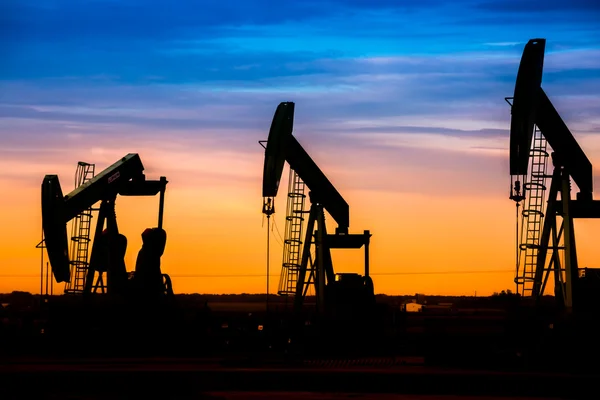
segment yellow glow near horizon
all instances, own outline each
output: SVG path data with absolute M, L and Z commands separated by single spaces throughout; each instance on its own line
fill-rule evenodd
M 390 149 L 382 152 L 364 149 L 351 158 L 336 152 L 328 153 L 314 146 L 308 150 L 350 205 L 350 231 L 357 234 L 368 228 L 373 234 L 371 245 L 371 270 L 377 293 L 399 294 L 423 293 L 457 295 L 488 295 L 495 291 L 514 288 L 515 226 L 514 204 L 508 199 L 507 156 L 494 151 L 444 152 L 440 149 L 427 150 L 421 163 L 413 161 L 406 163 Z M 173 142 L 159 148 L 150 141 L 138 147 L 149 180 L 165 175 L 169 181 L 167 189 L 164 222 L 168 237 L 162 264 L 163 272 L 171 274 L 176 293 L 253 293 L 265 291 L 266 255 L 266 222 L 261 212 L 262 150 L 258 147 L 247 152 L 210 150 L 198 146 L 191 149 Z M 77 159 L 68 152 L 58 152 L 55 156 L 46 155 L 36 163 L 9 160 L 0 162 L 2 169 L 19 172 L 15 177 L 0 177 L 0 187 L 10 188 L 10 195 L 2 197 L 0 239 L 1 292 L 16 290 L 39 291 L 40 252 L 35 247 L 41 237 L 40 184 L 45 173 L 59 173 L 65 194 L 72 189 Z M 127 268 L 133 270 L 143 230 L 156 225 L 158 198 L 121 198 L 117 199 L 117 214 L 121 232 L 128 237 Z M 274 225 L 284 235 L 287 169 L 280 187 L 271 240 L 271 294 L 276 292 L 282 257 L 282 244 Z M 594 237 L 599 227 L 597 221 L 576 221 L 577 244 L 580 266 L 599 267 Z M 98 172 L 129 151 L 100 145 L 92 148 L 79 148 L 73 152 L 86 161 L 97 163 Z M 363 250 L 334 250 L 335 272 L 362 272 Z M 586 143 L 590 149 L 590 158 L 599 158 L 600 150 L 591 143 Z M 426 143 L 413 142 L 414 152 L 425 151 Z M 328 225 L 332 231 L 336 224 L 328 217 Z

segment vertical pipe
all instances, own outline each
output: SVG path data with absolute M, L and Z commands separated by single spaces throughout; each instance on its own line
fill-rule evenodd
M 270 215 L 267 215 L 267 249 L 266 272 L 266 311 L 267 319 L 268 321 L 269 309 L 269 284 L 270 262 Z
M 167 182 L 166 177 L 160 177 L 160 181 L 162 185 L 161 187 L 159 201 L 159 206 L 158 225 L 158 229 L 162 229 L 163 225 L 164 205 L 164 199 L 166 186 Z
M 324 214 L 322 206 L 319 204 L 319 212 L 317 222 L 317 244 L 316 249 L 317 263 L 317 271 L 316 276 L 318 285 L 316 285 L 317 293 L 317 298 L 318 312 L 322 315 L 325 311 L 325 295 L 326 275 L 324 259 L 323 237 L 324 225 Z
M 515 279 L 516 289 L 517 294 L 525 295 L 524 294 L 524 288 L 521 292 L 519 289 L 519 234 L 519 202 L 516 202 L 516 234 L 515 238 L 516 244 L 516 253 L 515 257 L 516 269 L 516 278 L 518 279 Z
M 564 168 L 562 174 L 562 186 L 561 197 L 563 216 L 563 223 L 564 231 L 563 235 L 564 239 L 564 252 L 566 279 L 566 310 L 571 311 L 573 306 L 573 302 L 575 281 L 577 280 L 577 265 L 574 244 L 573 228 L 572 223 L 573 220 L 569 212 L 570 188 L 570 177 Z
M 369 230 L 368 229 L 364 231 L 365 239 L 365 277 L 369 277 L 370 270 L 369 257 L 370 234 Z
M 40 271 L 40 301 L 43 294 L 44 273 L 44 248 L 45 244 L 43 228 L 42 229 L 42 239 L 40 243 L 41 258 Z
M 45 295 L 47 296 L 49 292 L 49 280 L 48 282 L 49 276 L 49 269 L 47 263 L 46 266 L 46 274 L 45 291 Z

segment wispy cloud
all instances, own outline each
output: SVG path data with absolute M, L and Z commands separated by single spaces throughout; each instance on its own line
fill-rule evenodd
M 597 2 L 586 0 L 573 0 L 566 3 L 559 0 L 547 0 L 542 3 L 534 0 L 505 0 L 496 2 L 488 1 L 481 1 L 476 8 L 497 12 L 502 12 L 511 14 L 520 13 L 524 13 L 528 14 L 533 13 L 560 12 L 579 12 L 600 13 L 600 6 Z
M 284 3 L 275 8 L 240 3 L 237 7 L 189 1 L 176 2 L 104 1 L 75 2 L 67 1 L 7 1 L 0 6 L 0 21 L 4 31 L 0 44 L 8 61 L 0 66 L 0 151 L 9 162 L 17 162 L 17 154 L 37 154 L 40 170 L 72 151 L 107 161 L 125 148 L 143 149 L 156 157 L 156 165 L 173 173 L 204 175 L 212 164 L 221 172 L 229 166 L 245 170 L 249 164 L 236 164 L 234 154 L 254 160 L 256 140 L 265 139 L 275 106 L 281 101 L 296 101 L 296 134 L 303 143 L 331 169 L 358 172 L 341 154 L 362 154 L 375 169 L 401 156 L 404 167 L 425 157 L 442 161 L 422 165 L 420 170 L 439 171 L 446 162 L 452 170 L 474 174 L 469 162 L 486 171 L 504 168 L 498 159 L 507 152 L 510 111 L 503 98 L 511 95 L 523 45 L 530 37 L 548 37 L 543 86 L 575 135 L 593 135 L 599 130 L 600 48 L 590 38 L 600 33 L 600 28 L 588 18 L 599 10 L 588 2 L 548 2 L 536 9 L 532 2 L 432 1 L 408 3 L 393 1 L 332 1 Z M 543 11 L 551 25 L 531 18 L 531 10 Z

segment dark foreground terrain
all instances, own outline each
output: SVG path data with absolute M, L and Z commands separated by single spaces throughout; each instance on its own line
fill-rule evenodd
M 226 365 L 223 360 L 209 359 L 145 359 L 61 360 L 23 359 L 5 361 L 0 368 L 0 379 L 5 399 L 46 398 L 82 399 L 103 398 L 157 398 L 190 399 L 244 398 L 252 393 L 254 397 L 276 398 L 276 393 L 286 393 L 285 398 L 306 398 L 306 393 L 320 393 L 321 398 L 352 398 L 385 394 L 389 398 L 401 394 L 407 399 L 411 396 L 450 396 L 454 399 L 491 396 L 510 398 L 589 398 L 596 390 L 598 374 L 572 374 L 484 371 L 396 365 L 333 365 L 329 366 L 301 365 L 296 366 L 255 364 L 246 366 Z
M 485 399 L 487 395 L 496 398 L 596 398 L 600 369 L 596 360 L 600 358 L 593 340 L 580 339 L 598 335 L 595 320 L 571 321 L 563 319 L 551 311 L 518 306 L 512 299 L 506 304 L 495 302 L 492 307 L 469 304 L 458 307 L 434 307 L 422 312 L 408 313 L 393 304 L 382 304 L 360 323 L 318 321 L 309 313 L 292 319 L 284 304 L 275 302 L 267 313 L 262 301 L 181 302 L 156 308 L 99 300 L 84 304 L 76 298 L 60 296 L 47 302 L 4 309 L 0 348 L 0 386 L 2 399 L 55 399 L 134 398 L 197 399 L 284 398 L 289 399 L 318 398 Z

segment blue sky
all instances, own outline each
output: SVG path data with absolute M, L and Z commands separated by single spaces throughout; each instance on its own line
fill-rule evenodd
M 234 152 L 257 152 L 252 143 L 265 137 L 274 109 L 281 100 L 297 102 L 296 134 L 316 153 L 345 148 L 371 154 L 375 163 L 393 162 L 409 167 L 424 157 L 432 159 L 432 168 L 447 169 L 450 164 L 461 175 L 486 164 L 505 174 L 505 161 L 486 161 L 495 148 L 500 156 L 507 149 L 509 110 L 502 97 L 511 95 L 522 48 L 529 38 L 544 37 L 547 41 L 544 87 L 575 134 L 596 134 L 600 125 L 600 5 L 595 1 L 456 0 L 386 1 L 369 0 L 276 2 L 268 0 L 228 2 L 219 1 L 73 0 L 4 0 L 0 6 L 0 119 L 0 148 L 6 163 L 19 161 L 21 151 L 37 152 L 36 162 L 53 160 L 68 149 L 118 148 L 129 142 L 151 146 L 168 137 L 170 143 L 184 144 L 189 149 L 208 146 Z

